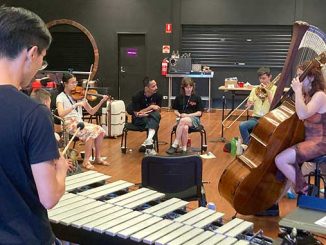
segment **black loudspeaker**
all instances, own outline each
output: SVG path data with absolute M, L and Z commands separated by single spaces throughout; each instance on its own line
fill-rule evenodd
M 191 58 L 189 57 L 181 57 L 179 58 L 171 58 L 169 64 L 169 73 L 188 73 L 190 72 L 192 67 Z

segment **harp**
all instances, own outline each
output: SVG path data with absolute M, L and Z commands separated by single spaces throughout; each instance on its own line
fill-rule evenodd
M 283 67 L 280 79 L 271 106 L 271 110 L 275 108 L 278 104 L 282 96 L 285 86 L 290 83 L 291 75 L 296 68 L 297 65 L 302 63 L 307 60 L 311 60 L 326 50 L 326 34 L 318 28 L 305 22 L 296 21 L 293 26 L 292 38 L 285 62 Z

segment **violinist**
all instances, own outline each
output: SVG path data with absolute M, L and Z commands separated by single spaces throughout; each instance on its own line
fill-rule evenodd
M 75 100 L 72 96 L 73 91 L 76 89 L 77 84 L 76 77 L 69 73 L 64 73 L 62 79 L 63 91 L 57 96 L 56 103 L 58 111 L 59 116 L 65 119 L 66 128 L 70 134 L 74 134 L 77 129 L 77 124 L 82 121 L 82 109 L 84 108 L 89 114 L 93 115 L 100 109 L 102 104 L 107 101 L 109 97 L 105 95 L 97 105 L 93 107 L 84 99 L 79 100 Z M 109 163 L 105 161 L 101 158 L 101 144 L 105 135 L 104 129 L 98 125 L 89 123 L 85 123 L 84 129 L 80 131 L 77 135 L 78 138 L 85 142 L 85 154 L 83 163 L 83 167 L 87 169 L 94 169 L 94 166 L 89 160 L 91 156 L 93 144 L 95 148 L 95 159 L 93 163 L 103 165 L 109 165 Z
M 313 186 L 309 186 L 304 178 L 300 168 L 303 163 L 305 162 L 326 154 L 326 104 L 325 83 L 320 67 L 313 67 L 301 83 L 299 80 L 299 76 L 293 79 L 291 86 L 293 88 L 295 95 L 295 109 L 299 119 L 304 121 L 305 133 L 305 140 L 297 144 L 286 149 L 277 155 L 275 159 L 275 163 L 278 169 L 282 172 L 289 182 L 295 186 L 295 192 L 303 194 L 311 194 L 313 190 Z M 302 73 L 306 68 L 308 63 L 305 63 L 299 66 L 298 71 Z
M 257 73 L 260 84 L 252 90 L 250 94 L 247 102 L 246 107 L 249 108 L 253 106 L 253 115 L 249 120 L 241 122 L 239 128 L 243 143 L 244 150 L 246 149 L 250 139 L 250 134 L 254 128 L 258 123 L 259 118 L 263 116 L 269 112 L 271 103 L 273 99 L 276 90 L 276 86 L 271 83 L 272 76 L 270 70 L 270 68 L 266 67 L 262 67 L 257 70 Z

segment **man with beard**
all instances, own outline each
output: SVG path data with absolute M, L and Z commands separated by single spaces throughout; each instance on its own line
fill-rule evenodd
M 143 81 L 144 89 L 136 93 L 132 98 L 132 121 L 134 125 L 145 128 L 148 130 L 147 138 L 144 142 L 139 149 L 140 152 L 145 152 L 146 155 L 156 155 L 153 143 L 153 137 L 157 132 L 161 118 L 160 114 L 160 110 L 162 102 L 162 95 L 158 94 L 157 91 L 158 89 L 156 81 L 147 77 L 145 77 Z

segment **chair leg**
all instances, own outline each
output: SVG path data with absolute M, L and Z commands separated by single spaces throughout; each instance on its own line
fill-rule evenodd
M 127 144 L 127 131 L 124 127 L 123 132 L 123 133 L 121 137 L 121 152 L 125 154 L 126 154 L 127 150 L 126 146 Z
M 156 151 L 159 152 L 159 148 L 158 139 L 157 130 L 154 136 L 154 140 L 155 142 L 154 143 L 156 147 Z
M 207 151 L 207 138 L 205 129 L 201 130 L 203 131 L 204 141 L 204 147 L 203 148 L 204 152 Z
M 308 184 L 312 185 L 312 176 L 314 179 L 314 184 L 317 188 L 317 197 L 320 197 L 320 185 L 321 179 L 323 182 L 325 187 L 325 179 L 324 179 L 322 174 L 318 163 L 314 163 L 316 164 L 315 170 L 304 176 L 304 177 L 308 177 Z M 325 198 L 326 198 L 325 194 L 324 197 Z
M 201 137 L 201 154 L 203 154 L 206 150 L 207 152 L 207 142 L 206 133 L 205 129 L 203 129 L 200 131 Z
M 201 196 L 199 200 L 198 199 L 199 205 L 199 206 L 204 207 L 208 206 L 207 205 L 207 202 L 205 190 L 203 184 L 201 187 Z
M 174 135 L 175 133 L 175 131 L 173 130 L 171 131 L 170 140 L 170 146 L 172 146 L 173 133 Z
M 203 139 L 203 131 L 200 132 L 201 140 L 201 154 L 205 153 L 204 152 Z

